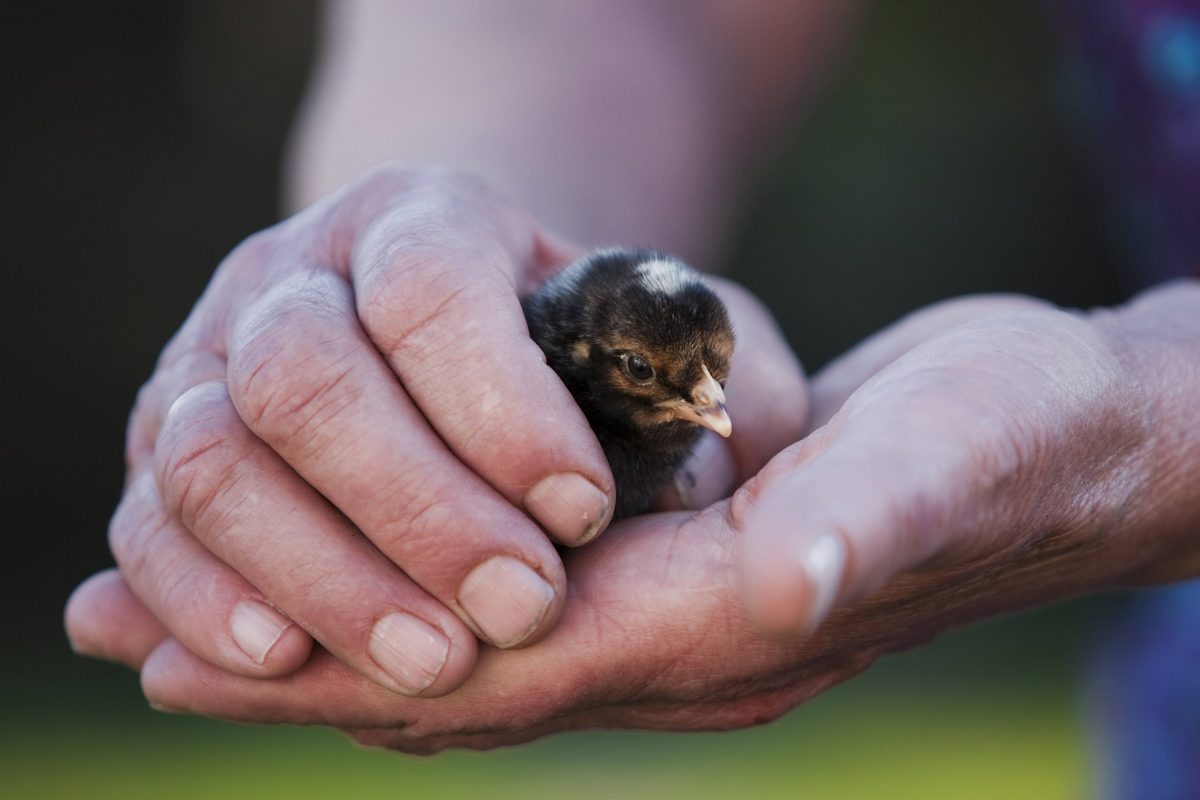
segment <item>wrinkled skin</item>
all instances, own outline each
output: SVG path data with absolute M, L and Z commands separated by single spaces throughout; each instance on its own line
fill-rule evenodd
M 305 662 L 314 640 L 369 680 L 402 695 L 438 696 L 459 687 L 473 669 L 479 638 L 502 647 L 527 646 L 553 629 L 567 594 L 565 574 L 553 541 L 577 546 L 601 531 L 612 509 L 612 478 L 602 452 L 582 413 L 525 329 L 519 298 L 579 253 L 543 230 L 528 214 L 474 178 L 456 172 L 390 166 L 375 170 L 336 196 L 244 242 L 225 261 L 140 394 L 129 425 L 127 486 L 108 533 L 120 573 L 136 597 L 192 652 L 225 670 L 257 679 L 287 674 Z M 714 498 L 726 495 L 802 432 L 808 409 L 802 373 L 768 314 L 741 289 L 716 281 L 736 323 L 755 351 L 737 371 L 730 411 L 745 418 L 737 442 L 704 448 L 697 469 L 720 479 L 703 487 Z M 417 621 L 400 626 L 444 655 L 440 671 L 383 668 L 374 632 L 398 611 Z M 468 586 L 476 566 L 497 558 L 517 567 L 517 589 L 541 581 L 552 598 L 541 608 L 511 601 L 501 614 L 487 605 L 504 591 Z M 587 509 L 556 491 L 530 501 L 542 479 L 559 474 L 585 478 L 603 505 Z M 87 606 L 75 602 L 67 620 L 78 642 L 98 638 L 75 629 Z M 663 499 L 669 508 L 700 501 L 677 497 Z M 512 577 L 511 565 L 491 577 Z
M 814 379 L 812 434 L 781 452 L 729 499 L 699 512 L 651 515 L 623 522 L 595 543 L 566 557 L 569 598 L 556 628 L 534 647 L 518 651 L 482 650 L 472 678 L 451 695 L 435 700 L 401 698 L 374 685 L 322 651 L 289 676 L 263 682 L 224 672 L 191 654 L 169 636 L 115 575 L 102 574 L 78 590 L 67 619 L 77 645 L 140 668 L 145 694 L 161 707 L 252 721 L 311 723 L 341 726 L 361 742 L 420 753 L 518 743 L 564 728 L 623 727 L 681 730 L 733 728 L 765 722 L 868 666 L 877 658 L 978 618 L 1111 585 L 1179 579 L 1200 569 L 1193 533 L 1200 506 L 1186 478 L 1200 449 L 1184 387 L 1197 385 L 1195 322 L 1200 286 L 1185 284 L 1158 291 L 1114 312 L 1065 313 L 1038 301 L 1009 297 L 967 298 L 922 310 L 866 342 Z M 805 572 L 797 555 L 822 533 L 841 537 L 848 558 L 835 574 L 831 614 L 814 602 L 822 575 Z

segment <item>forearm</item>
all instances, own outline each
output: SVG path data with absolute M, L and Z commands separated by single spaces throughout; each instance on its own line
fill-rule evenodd
M 1123 307 L 1097 315 L 1097 322 L 1116 354 L 1143 392 L 1148 434 L 1144 479 L 1139 490 L 1131 497 L 1124 512 L 1124 531 L 1133 538 L 1131 580 L 1156 582 L 1178 580 L 1200 575 L 1200 282 L 1191 279 L 1147 291 Z
M 298 207 L 324 195 L 374 164 L 389 159 L 442 164 L 478 173 L 520 201 L 553 228 L 587 245 L 618 241 L 666 246 L 700 263 L 711 263 L 743 177 L 796 97 L 814 81 L 846 19 L 851 2 L 815 3 L 763 0 L 741 4 L 697 3 L 686 8 L 651 2 L 463 2 L 447 4 L 429 0 L 389 3 L 346 0 L 329 5 L 323 54 L 295 134 L 289 166 L 289 204 Z

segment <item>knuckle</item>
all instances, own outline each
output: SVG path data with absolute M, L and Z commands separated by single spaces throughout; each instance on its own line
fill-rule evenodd
M 148 541 L 168 524 L 168 520 L 159 503 L 152 502 L 152 495 L 156 490 L 151 476 L 146 472 L 134 482 L 123 496 L 109 524 L 108 531 L 108 545 L 123 575 L 140 575 L 145 571 L 149 557 Z
M 179 517 L 190 530 L 207 524 L 209 514 L 218 499 L 236 483 L 239 465 L 249 453 L 251 445 L 244 428 L 231 407 L 223 387 L 210 389 L 215 384 L 204 384 L 183 395 L 168 415 L 156 451 L 158 481 L 166 513 Z
M 424 353 L 448 347 L 475 328 L 480 315 L 495 305 L 503 293 L 497 291 L 497 272 L 458 261 L 442 249 L 424 245 L 412 245 L 395 250 L 363 277 L 358 312 L 364 326 L 382 351 L 392 356 L 409 351 Z
M 139 388 L 129 417 L 127 443 L 131 448 L 136 437 L 139 444 L 147 444 L 141 440 L 148 436 L 151 444 L 159 432 L 171 400 L 176 399 L 190 388 L 206 382 L 224 378 L 226 371 L 224 359 L 212 351 L 189 343 L 186 347 L 182 347 L 168 360 L 161 360 L 151 377 Z
M 213 595 L 219 595 L 219 583 L 213 580 L 213 576 L 206 573 L 206 563 L 178 555 L 174 558 L 165 559 L 158 564 L 157 591 L 162 608 L 172 609 L 179 613 L 185 613 L 188 609 L 212 607 Z
M 426 223 L 434 223 L 460 215 L 465 210 L 488 216 L 516 211 L 512 202 L 501 194 L 487 181 L 475 173 L 444 165 L 418 164 L 394 161 L 375 165 L 348 189 L 350 197 L 365 201 L 384 212 L 399 212 L 406 221 L 419 220 Z
M 310 443 L 315 431 L 355 402 L 362 392 L 357 373 L 362 363 L 357 357 L 363 344 L 332 306 L 325 287 L 309 285 L 266 301 L 237 332 L 231 353 L 229 371 L 231 400 L 248 426 L 269 442 L 301 450 Z
M 428 547 L 436 553 L 446 533 L 462 519 L 462 494 L 436 484 L 431 478 L 409 473 L 397 481 L 392 493 L 395 498 L 392 504 L 383 506 L 397 509 L 395 517 L 380 527 L 376 543 L 386 553 L 411 552 Z
M 272 227 L 253 233 L 241 241 L 227 254 L 218 267 L 218 273 L 239 273 L 246 270 L 256 271 L 271 261 L 278 252 L 280 245 L 279 227 Z
M 225 358 L 209 348 L 190 346 L 178 353 L 168 362 L 160 362 L 152 376 L 139 390 L 128 421 L 126 436 L 126 462 L 129 473 L 137 471 L 152 458 L 164 419 L 168 413 L 170 401 L 178 398 L 189 389 L 207 382 L 222 380 L 227 372 Z

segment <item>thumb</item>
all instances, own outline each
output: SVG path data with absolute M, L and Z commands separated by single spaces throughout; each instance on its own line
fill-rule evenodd
M 873 592 L 895 577 L 966 541 L 960 532 L 973 529 L 963 509 L 976 508 L 969 500 L 990 481 L 972 461 L 979 444 L 953 434 L 965 429 L 939 418 L 935 409 L 923 412 L 915 403 L 905 413 L 873 414 L 847 419 L 835 417 L 829 426 L 782 454 L 734 500 L 735 517 L 742 518 L 742 590 L 751 620 L 766 630 L 783 634 L 810 632 L 841 602 Z

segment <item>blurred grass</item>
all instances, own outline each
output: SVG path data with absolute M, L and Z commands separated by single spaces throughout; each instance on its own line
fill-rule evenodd
M 1083 624 L 1092 615 L 1075 605 L 956 633 L 920 651 L 891 657 L 860 678 L 809 703 L 771 726 L 729 733 L 684 735 L 604 732 L 562 735 L 520 748 L 482 753 L 455 752 L 428 759 L 359 749 L 335 732 L 315 729 L 252 727 L 152 712 L 142 707 L 134 676 L 116 667 L 62 658 L 62 668 L 74 675 L 51 683 L 23 680 L 24 692 L 8 698 L 7 722 L 0 737 L 0 774 L 5 798 L 200 798 L 459 797 L 518 798 L 569 795 L 580 799 L 778 797 L 859 798 L 1058 798 L 1084 795 L 1084 762 L 1072 674 Z
M 7 797 L 19 798 L 297 798 L 402 796 L 519 798 L 564 795 L 580 798 L 876 797 L 895 798 L 970 797 L 974 798 L 1067 797 L 1080 794 L 1077 736 L 1063 707 L 1019 697 L 964 700 L 874 697 L 847 690 L 820 700 L 769 728 L 726 734 L 570 734 L 516 750 L 480 754 L 453 753 L 426 760 L 361 750 L 327 730 L 257 729 L 183 718 L 157 719 L 132 729 L 113 728 L 93 719 L 55 738 L 5 742 L 0 765 Z

